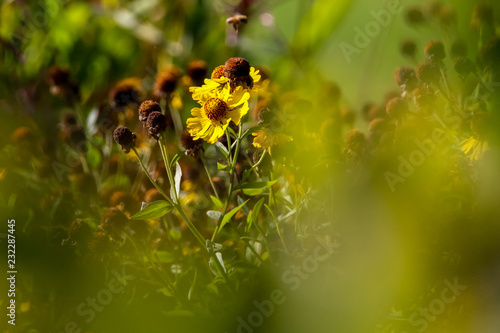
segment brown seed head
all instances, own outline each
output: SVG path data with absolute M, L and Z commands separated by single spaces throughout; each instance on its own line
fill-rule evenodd
M 418 82 L 415 71 L 413 68 L 406 66 L 402 66 L 397 68 L 394 78 L 396 82 L 402 89 L 406 91 L 410 91 L 414 89 L 416 86 Z
M 440 72 L 439 67 L 435 64 L 428 61 L 424 61 L 417 66 L 416 73 L 417 78 L 421 81 L 427 84 L 433 83 L 434 82 L 438 82 L 440 78 Z
M 156 111 L 158 112 L 162 112 L 160 105 L 156 102 L 152 100 L 146 100 L 140 105 L 139 110 L 139 120 L 143 122 L 147 121 L 148 117 L 151 113 Z
M 401 119 L 403 116 L 408 110 L 408 106 L 407 102 L 403 99 L 398 97 L 399 98 L 394 98 L 389 101 L 386 106 L 386 111 L 388 115 L 392 118 L 397 119 Z
M 424 50 L 425 54 L 428 58 L 429 60 L 434 62 L 438 62 L 445 58 L 445 51 L 443 43 L 439 41 L 430 41 L 425 45 Z
M 244 77 L 250 74 L 250 64 L 246 59 L 238 57 L 234 57 L 227 60 L 224 66 L 223 72 L 225 77 L 227 77 L 230 79 L 236 79 Z
M 416 53 L 417 46 L 414 40 L 408 39 L 404 39 L 400 44 L 400 51 L 402 55 L 407 57 L 410 58 L 414 58 Z
M 125 153 L 129 153 L 131 149 L 135 147 L 136 138 L 136 134 L 131 132 L 131 130 L 125 127 L 121 126 L 120 126 L 115 129 L 113 133 L 113 137 L 116 143 L 118 143 L 125 152 Z
M 202 83 L 205 78 L 207 74 L 207 65 L 205 61 L 201 60 L 197 60 L 189 63 L 187 71 L 188 76 L 196 83 Z
M 154 86 L 154 95 L 158 97 L 164 97 L 174 92 L 177 87 L 178 81 L 180 77 L 180 71 L 176 68 L 171 68 L 171 69 L 161 72 L 157 75 L 156 80 Z
M 150 113 L 147 119 L 146 125 L 148 129 L 149 134 L 154 138 L 157 140 L 159 139 L 159 135 L 165 131 L 167 127 L 167 119 L 165 115 L 158 111 L 153 111 L 155 112 Z

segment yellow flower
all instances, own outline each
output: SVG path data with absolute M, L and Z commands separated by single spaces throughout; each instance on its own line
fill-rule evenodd
M 231 84 L 230 79 L 222 75 L 220 70 L 217 69 L 224 66 L 219 66 L 213 71 L 211 79 L 204 79 L 204 84 L 200 87 L 193 86 L 188 89 L 192 93 L 192 97 L 194 100 L 207 99 L 212 95 L 223 90 L 228 84 Z M 251 66 L 249 76 L 252 80 L 250 82 L 246 82 L 239 80 L 232 85 L 234 88 L 234 84 L 243 88 L 249 91 L 257 91 L 259 88 L 259 82 L 261 78 L 260 71 Z M 247 83 L 251 83 L 250 85 Z M 214 73 L 219 72 L 216 74 Z
M 461 145 L 462 150 L 468 157 L 470 159 L 474 161 L 479 160 L 484 153 L 484 152 L 488 150 L 488 142 L 479 140 L 473 137 L 470 137 L 462 142 Z
M 231 119 L 237 126 L 241 119 L 248 111 L 248 105 L 249 93 L 241 87 L 237 87 L 232 94 L 228 85 L 221 90 L 215 90 L 211 95 L 201 95 L 199 101 L 201 108 L 192 108 L 191 113 L 194 118 L 187 119 L 187 127 L 191 135 L 196 139 L 202 139 L 210 143 L 215 143 L 224 133 Z
M 274 145 L 281 145 L 287 142 L 293 141 L 293 138 L 289 136 L 282 133 L 277 133 L 273 131 L 269 128 L 264 128 L 266 129 L 259 130 L 251 134 L 256 137 L 254 138 L 253 143 L 254 147 L 259 148 L 263 148 L 267 149 Z

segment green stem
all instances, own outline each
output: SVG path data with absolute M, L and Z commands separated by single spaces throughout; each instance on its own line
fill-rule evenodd
M 173 205 L 173 203 L 172 201 L 164 192 L 154 180 L 153 180 L 148 171 L 144 165 L 135 147 L 132 149 L 136 155 L 137 158 L 143 170 L 147 176 L 150 181 L 155 187 L 164 197 L 169 203 Z
M 168 177 L 173 194 L 174 198 L 174 205 L 176 209 L 185 221 L 189 229 L 201 245 L 208 253 L 213 259 L 219 270 L 221 275 L 223 276 L 229 287 L 234 294 L 234 289 L 224 268 L 214 253 L 208 249 L 206 245 L 206 241 L 199 231 L 185 213 L 179 201 L 175 187 L 174 179 L 172 175 L 172 171 L 170 167 L 170 163 L 167 152 L 166 148 L 165 137 L 161 135 L 159 142 L 166 168 Z
M 200 152 L 199 157 L 200 155 L 200 159 L 203 165 L 210 183 L 216 197 L 216 198 L 220 200 L 217 189 L 216 188 L 212 180 L 212 178 L 208 169 L 208 167 L 204 156 L 203 153 Z
M 234 171 L 238 156 L 239 152 L 242 133 L 242 125 L 239 126 L 238 136 L 236 139 L 236 145 L 234 157 L 232 157 L 231 146 L 230 134 L 228 130 L 226 130 L 227 139 L 228 139 L 229 162 L 230 168 L 229 172 L 230 178 L 230 182 L 228 190 L 228 194 L 226 200 L 222 213 L 214 230 L 211 240 L 213 241 L 220 230 L 220 226 L 223 219 L 227 211 L 232 194 L 234 185 Z

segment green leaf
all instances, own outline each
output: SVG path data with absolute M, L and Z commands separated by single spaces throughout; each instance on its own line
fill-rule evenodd
M 233 209 L 229 212 L 225 214 L 223 219 L 219 228 L 219 230 L 223 230 L 222 229 L 240 209 L 250 200 L 246 200 L 245 202 Z
M 130 217 L 130 219 L 135 220 L 157 219 L 163 216 L 172 210 L 174 206 L 164 200 L 159 200 L 148 204 L 142 208 L 139 212 Z
M 221 212 L 212 210 L 208 210 L 210 211 L 207 211 L 207 216 L 215 220 L 218 220 L 222 214 Z
M 238 136 L 236 132 L 230 127 L 227 127 L 228 131 L 232 134 L 237 138 Z
M 242 178 L 242 182 L 244 182 L 250 175 L 253 169 L 253 166 L 252 168 L 246 169 L 243 174 Z
M 86 154 L 88 163 L 92 170 L 93 169 L 97 169 L 101 163 L 102 159 L 100 151 L 95 147 L 92 145 L 88 145 L 87 156 Z
M 262 206 L 265 200 L 265 198 L 261 198 L 254 206 L 254 207 L 250 212 L 250 213 L 247 218 L 247 223 L 246 231 L 248 231 L 255 222 L 256 224 L 256 222 Z
M 216 146 L 226 158 L 227 160 L 229 157 L 229 153 L 225 146 L 221 143 L 220 142 L 216 142 L 215 144 Z
M 266 182 L 254 182 L 241 184 L 234 189 L 236 190 L 240 189 L 242 190 L 244 194 L 251 196 L 257 195 L 261 193 L 267 188 L 271 186 L 276 183 L 276 180 L 272 181 Z
M 219 208 L 223 208 L 223 205 L 221 201 L 216 197 L 212 195 L 210 195 L 210 197 L 214 204 Z
M 221 170 L 229 172 L 231 168 L 230 167 L 229 165 L 225 165 L 218 162 L 217 161 L 217 166 L 218 170 Z
M 171 163 L 171 168 L 173 168 L 173 166 L 177 163 L 181 156 L 182 155 L 177 154 L 172 158 Z
M 271 186 L 275 184 L 277 180 L 272 180 L 274 181 L 262 182 L 254 182 L 242 184 L 238 185 L 235 189 L 245 189 L 262 188 L 266 188 Z
M 175 256 L 173 253 L 165 251 L 157 251 L 156 254 L 157 257 L 160 262 L 165 263 L 171 263 L 175 261 Z

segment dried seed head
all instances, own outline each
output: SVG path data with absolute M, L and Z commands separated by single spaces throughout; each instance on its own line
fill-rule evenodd
M 364 150 L 366 146 L 366 138 L 363 132 L 362 132 L 358 129 L 351 129 L 347 134 L 345 138 L 345 141 L 346 147 L 350 153 L 357 155 L 361 154 Z
M 69 78 L 69 71 L 66 69 L 60 67 L 54 66 L 49 69 L 48 74 L 49 84 L 53 86 L 62 86 L 66 85 L 70 83 Z
M 154 95 L 158 97 L 165 97 L 170 94 L 174 92 L 177 87 L 178 81 L 180 77 L 181 73 L 176 67 L 169 69 L 159 73 L 156 78 L 154 86 Z
M 81 219 L 75 219 L 70 225 L 68 229 L 68 239 L 64 242 L 69 241 L 72 245 L 75 244 L 82 243 L 86 243 L 91 239 L 92 235 L 92 230 L 90 226 L 86 222 Z
M 211 75 L 211 79 L 218 79 L 224 76 L 224 65 L 220 65 L 213 70 Z
M 440 72 L 439 67 L 435 64 L 428 61 L 427 61 L 420 63 L 417 67 L 416 71 L 416 75 L 419 80 L 427 84 L 438 82 L 440 78 Z
M 100 225 L 101 229 L 113 235 L 116 235 L 122 232 L 127 224 L 128 219 L 124 213 L 116 207 L 112 207 L 105 211 L 102 217 Z
M 425 54 L 428 58 L 429 60 L 434 62 L 438 62 L 445 58 L 445 51 L 443 43 L 439 41 L 430 41 L 425 45 L 424 50 Z
M 159 141 L 159 135 L 165 131 L 167 127 L 167 120 L 166 116 L 161 113 L 162 112 L 155 111 L 151 113 L 150 113 L 147 119 L 146 125 L 148 129 L 149 134 L 154 138 Z
M 25 126 L 21 126 L 23 127 L 20 127 L 15 130 L 14 131 L 11 136 L 12 141 L 16 144 L 19 144 L 23 142 L 27 142 L 34 138 L 33 132 L 31 128 Z
M 421 8 L 418 6 L 409 7 L 406 13 L 406 18 L 409 23 L 413 25 L 423 24 L 426 20 Z
M 227 103 L 224 101 L 218 98 L 211 98 L 206 101 L 206 102 L 203 107 L 205 111 L 207 118 L 208 118 L 213 122 L 219 122 L 226 116 L 229 111 L 229 107 Z
M 203 146 L 203 140 L 201 139 L 197 139 L 195 140 L 191 135 L 188 130 L 185 130 L 181 135 L 181 143 L 183 147 L 186 151 L 185 153 L 187 156 L 196 157 L 200 149 L 201 150 Z
M 160 105 L 156 102 L 152 100 L 146 100 L 140 105 L 139 110 L 139 120 L 143 122 L 147 121 L 148 117 L 151 113 L 156 111 L 158 112 L 162 112 Z
M 258 111 L 257 116 L 258 120 L 258 124 L 261 125 L 265 123 L 270 123 L 274 117 L 275 115 L 273 111 L 270 108 L 264 107 Z
M 374 118 L 369 124 L 369 130 L 374 133 L 385 132 L 391 129 L 392 129 L 392 123 L 386 119 L 382 118 Z
M 134 106 L 140 103 L 141 99 L 141 94 L 137 86 L 132 84 L 126 83 L 124 84 L 120 84 L 115 87 L 110 91 L 109 96 L 110 104 L 112 108 L 121 110 L 127 106 Z
M 140 208 L 139 206 L 140 206 L 138 201 L 136 197 L 130 193 L 125 191 L 117 191 L 112 193 L 110 197 L 109 202 L 110 206 L 116 207 L 120 207 L 121 210 L 129 212 L 134 212 Z
M 203 83 L 203 81 L 205 78 L 207 74 L 207 65 L 205 61 L 201 60 L 197 60 L 189 63 L 188 66 L 187 73 L 190 78 L 197 84 Z
M 71 113 L 65 113 L 61 118 L 61 124 L 63 129 L 66 130 L 73 126 L 77 125 L 77 119 L 75 115 Z
M 470 24 L 470 28 L 473 30 L 479 30 L 480 26 L 485 26 L 494 27 L 495 24 L 494 19 L 494 11 L 490 4 L 484 3 L 478 3 L 474 8 Z
M 400 44 L 400 51 L 403 56 L 410 58 L 415 58 L 415 56 L 417 47 L 416 42 L 410 39 L 404 39 Z
M 323 86 L 324 91 L 323 91 L 326 95 L 325 97 L 332 101 L 334 103 L 338 103 L 342 97 L 342 93 L 340 88 L 338 84 L 334 82 L 328 81 L 326 81 Z
M 458 57 L 454 64 L 454 69 L 460 76 L 465 77 L 471 73 L 475 72 L 475 67 L 471 60 L 467 58 L 463 57 Z
M 366 113 L 366 117 L 369 121 L 370 120 L 377 118 L 383 118 L 387 117 L 387 114 L 384 106 L 374 105 L 369 105 L 371 106 L 367 106 Z
M 389 101 L 386 106 L 386 111 L 388 115 L 392 118 L 397 119 L 401 119 L 405 113 L 407 113 L 408 109 L 408 105 L 406 101 L 404 99 L 397 97 L 399 98 L 394 98 Z
M 224 66 L 223 72 L 225 77 L 232 79 L 238 79 L 249 75 L 250 71 L 250 66 L 249 62 L 245 59 L 240 57 L 234 57 L 227 60 Z
M 402 66 L 397 68 L 394 78 L 396 82 L 401 88 L 402 90 L 407 91 L 411 91 L 416 87 L 418 82 L 416 74 L 414 69 L 410 67 L 404 66 Z
M 113 135 L 114 141 L 120 145 L 122 149 L 125 153 L 129 153 L 131 149 L 135 147 L 136 139 L 136 134 L 131 132 L 131 130 L 125 127 L 121 126 L 119 126 L 114 130 Z
M 498 60 L 500 57 L 500 37 L 495 37 L 489 41 L 482 49 L 479 54 L 479 58 L 480 64 L 485 67 L 489 67 L 493 69 L 499 69 L 500 63 Z
M 342 122 L 348 125 L 352 126 L 354 123 L 356 118 L 356 114 L 353 110 L 348 108 L 344 108 L 341 112 L 341 116 Z
M 78 84 L 73 83 L 70 79 L 70 74 L 68 70 L 57 66 L 52 66 L 48 71 L 48 81 L 50 85 L 50 92 L 54 95 L 61 96 L 70 99 L 75 98 L 79 98 L 79 88 Z

